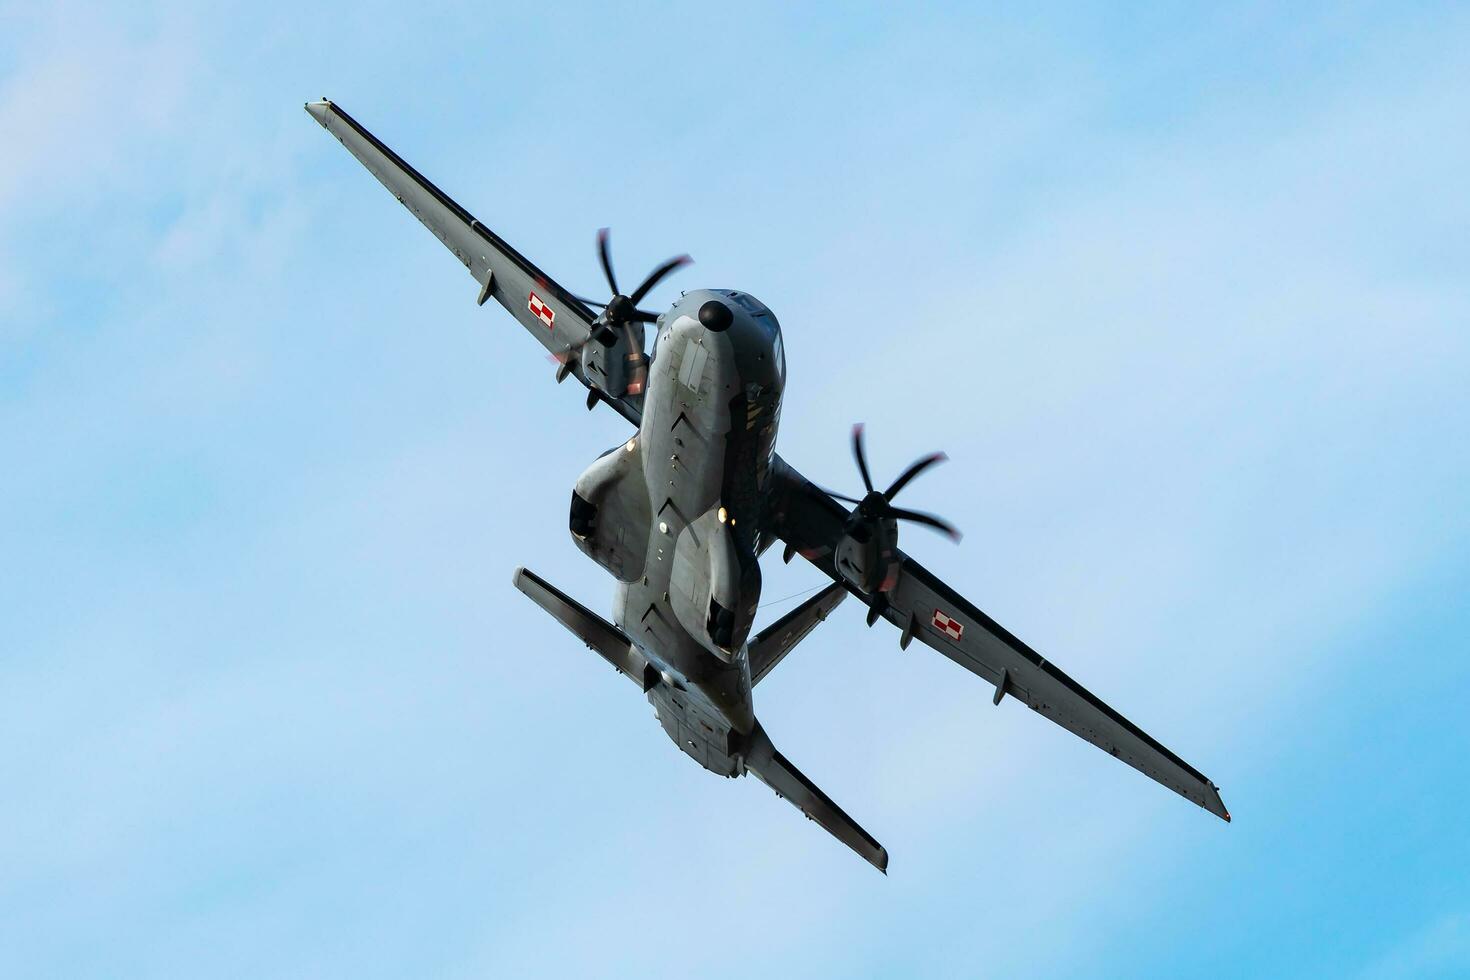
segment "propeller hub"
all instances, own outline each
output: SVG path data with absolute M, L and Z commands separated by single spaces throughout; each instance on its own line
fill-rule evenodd
M 874 519 L 883 518 L 889 509 L 889 504 L 882 492 L 875 490 L 865 495 L 858 507 L 858 512 L 865 518 Z
M 610 322 L 617 323 L 628 322 L 632 320 L 635 313 L 635 305 L 629 296 L 617 293 L 609 302 L 605 310 L 605 317 Z
M 850 533 L 861 531 L 865 537 L 871 532 L 866 529 L 883 520 L 916 522 L 934 528 L 958 541 L 960 536 L 958 530 L 942 519 L 930 514 L 896 507 L 891 503 L 896 494 L 922 472 L 946 459 L 944 453 L 933 453 L 918 460 L 910 466 L 883 491 L 875 487 L 867 464 L 862 424 L 853 426 L 852 450 L 866 493 L 861 499 L 827 491 L 832 496 L 856 506 L 846 522 Z

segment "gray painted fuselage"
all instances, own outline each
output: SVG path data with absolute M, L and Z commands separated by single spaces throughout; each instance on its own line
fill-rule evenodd
M 662 725 L 680 748 L 710 770 L 734 777 L 743 772 L 737 754 L 755 723 L 746 643 L 760 596 L 759 554 L 768 542 L 761 539 L 764 494 L 768 489 L 785 372 L 779 324 L 765 306 L 740 291 L 699 290 L 687 293 L 659 320 L 639 432 L 634 439 L 601 457 L 578 481 L 576 494 L 596 507 L 595 532 L 576 536 L 579 546 L 619 579 L 613 618 L 664 677 L 648 694 Z M 701 321 L 700 310 L 711 302 L 729 309 L 729 326 L 714 330 Z

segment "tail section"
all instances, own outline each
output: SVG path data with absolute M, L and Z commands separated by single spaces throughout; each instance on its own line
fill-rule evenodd
M 879 870 L 886 874 L 888 855 L 885 848 L 881 845 L 776 750 L 758 721 L 748 738 L 744 765 L 779 795 L 787 800 Z
M 708 769 L 730 776 L 738 775 L 742 766 L 886 875 L 887 851 L 776 750 L 758 720 L 746 736 L 713 728 L 683 687 L 660 686 L 661 675 L 618 627 L 604 620 L 526 568 L 516 568 L 512 583 L 623 674 L 651 695 L 662 723 L 676 743 Z M 755 658 L 758 654 L 766 672 L 841 600 L 841 590 L 833 595 L 823 592 L 752 641 L 752 676 L 757 676 Z

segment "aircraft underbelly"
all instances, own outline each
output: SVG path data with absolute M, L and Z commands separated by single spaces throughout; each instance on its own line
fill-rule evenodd
M 715 713 L 701 691 L 687 689 L 681 690 L 660 686 L 649 691 L 647 696 L 660 723 L 672 741 L 683 751 L 706 769 L 721 775 L 733 777 L 743 774 L 743 763 L 738 757 L 744 741 L 744 733 L 737 730 L 729 719 Z
M 638 440 L 651 517 L 642 576 L 620 588 L 614 618 L 649 657 L 672 675 L 683 689 L 649 694 L 670 737 L 708 769 L 726 771 L 728 732 L 747 733 L 754 724 L 743 632 L 730 651 L 715 646 L 707 629 L 712 599 L 728 610 L 753 603 L 758 596 L 743 596 L 738 546 L 727 514 L 720 516 L 727 438 L 731 428 L 730 395 L 741 383 L 725 337 L 705 331 L 692 321 L 670 327 L 651 368 Z

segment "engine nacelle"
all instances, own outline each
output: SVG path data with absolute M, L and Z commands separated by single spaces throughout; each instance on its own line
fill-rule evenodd
M 642 389 L 632 390 L 635 379 L 634 365 L 643 362 L 644 326 L 640 323 L 634 323 L 610 336 L 610 344 L 594 340 L 582 349 L 582 367 L 589 380 L 600 390 L 615 397 L 625 394 L 640 394 Z M 630 333 L 635 347 L 630 347 L 627 339 Z
M 833 556 L 834 566 L 843 578 L 865 595 L 872 595 L 889 591 L 896 585 L 899 573 L 897 521 L 890 519 L 866 519 L 855 513 L 847 523 L 844 536 L 839 540 Z

